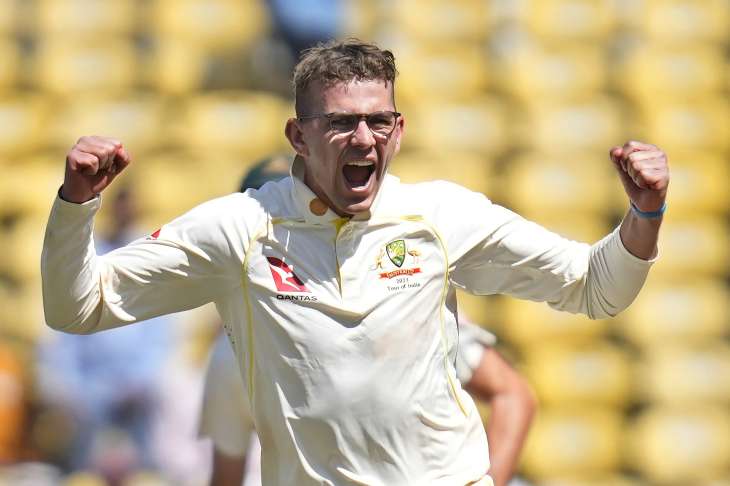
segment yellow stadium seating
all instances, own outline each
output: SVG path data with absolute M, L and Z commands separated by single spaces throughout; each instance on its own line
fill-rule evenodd
M 656 264 L 653 270 L 658 275 L 680 278 L 684 278 L 690 273 L 696 276 L 705 275 L 723 277 L 730 269 L 730 227 L 722 219 L 709 216 L 699 216 L 683 218 L 668 215 L 662 227 L 660 246 L 662 257 Z
M 153 0 L 152 21 L 149 26 L 151 34 L 165 38 L 187 39 L 206 49 L 216 50 L 249 46 L 256 39 L 268 31 L 269 21 L 265 4 L 260 0 L 239 1 L 235 0 Z
M 669 153 L 671 172 L 671 187 L 670 200 L 671 208 L 668 215 L 675 216 L 679 219 L 695 218 L 698 214 L 710 215 L 715 214 L 719 216 L 726 213 L 730 207 L 730 191 L 727 191 L 727 182 L 730 178 L 730 165 L 716 153 L 680 152 Z
M 672 43 L 681 46 L 687 42 L 696 41 L 727 42 L 728 38 L 728 25 L 730 25 L 730 7 L 725 0 L 704 0 L 700 2 L 693 0 L 646 0 L 644 8 L 644 14 L 635 20 L 639 32 L 646 32 L 649 37 L 661 43 Z
M 56 193 L 63 181 L 64 167 L 64 155 L 59 153 L 52 162 L 42 162 L 34 157 L 27 156 L 22 158 L 22 162 L 18 164 L 10 164 L 4 168 L 0 182 L 0 217 L 13 218 L 20 217 L 43 218 L 47 216 Z
M 484 2 L 477 0 L 403 0 L 387 4 L 387 14 L 392 20 L 396 28 L 421 41 L 431 40 L 468 41 L 481 41 L 485 40 L 489 32 L 490 15 L 488 5 Z
M 593 40 L 605 39 L 614 30 L 616 21 L 615 12 L 610 3 L 600 0 L 542 0 L 527 3 L 526 14 L 524 20 L 529 29 L 542 38 L 562 41 Z
M 170 128 L 166 121 L 166 106 L 163 99 L 153 95 L 131 95 L 122 97 L 78 97 L 63 106 L 55 115 L 51 133 L 48 137 L 56 146 L 63 147 L 64 151 L 75 143 L 80 136 L 89 135 L 97 135 L 113 137 L 121 141 L 133 156 L 160 146 L 164 146 L 171 142 Z
M 607 73 L 607 67 L 602 50 L 596 45 L 563 45 L 555 47 L 530 44 L 522 48 L 512 49 L 492 75 L 498 80 L 499 87 L 508 93 L 527 103 L 546 98 L 551 99 L 584 99 L 603 89 Z
M 497 153 L 504 148 L 508 136 L 507 129 L 505 108 L 501 102 L 492 98 L 482 97 L 473 99 L 469 102 L 457 103 L 444 102 L 435 100 L 427 105 L 423 104 L 415 105 L 404 108 L 409 126 L 404 141 L 404 147 L 412 149 L 434 150 L 445 152 L 452 150 L 472 151 L 487 155 Z
M 128 0 L 36 0 L 36 7 L 35 26 L 41 34 L 57 34 L 63 36 L 88 36 L 97 42 L 102 38 L 117 34 L 128 34 L 134 31 L 136 27 L 136 2 Z
M 393 49 L 397 59 L 399 75 L 396 82 L 397 100 L 402 100 L 408 103 L 421 103 L 424 98 L 433 99 L 468 101 L 485 90 L 488 85 L 489 77 L 485 54 L 478 45 L 447 43 L 443 43 L 430 46 L 416 45 L 412 43 L 399 44 Z
M 609 148 L 623 140 L 623 128 L 625 121 L 615 101 L 609 98 L 596 97 L 584 101 L 576 102 L 554 101 L 556 100 L 540 101 L 528 106 L 526 123 L 515 142 L 520 146 L 527 146 L 543 151 L 573 151 L 592 150 L 599 154 L 605 154 Z
M 20 2 L 17 0 L 5 0 L 0 9 L 0 36 L 15 33 L 17 32 L 19 26 L 20 14 L 19 10 Z
M 544 303 L 538 303 L 509 298 L 503 301 L 503 314 L 505 321 L 502 331 L 502 336 L 510 342 L 523 346 L 548 340 L 559 340 L 566 343 L 573 342 L 583 342 L 594 339 L 602 335 L 609 326 L 614 324 L 607 320 L 591 320 L 584 316 L 556 311 Z
M 624 476 L 613 475 L 609 476 L 593 477 L 577 477 L 574 475 L 556 478 L 553 474 L 547 478 L 543 478 L 536 484 L 539 486 L 649 486 L 637 479 Z
M 2 61 L 0 64 L 0 93 L 14 87 L 17 84 L 20 74 L 21 53 L 18 43 L 11 39 L 0 37 L 0 58 Z
M 705 149 L 727 151 L 730 146 L 730 108 L 726 99 L 720 95 L 689 103 L 668 104 L 652 102 L 645 113 L 646 127 L 646 139 L 652 141 L 670 153 L 675 150 L 700 150 Z
M 150 49 L 148 60 L 144 64 L 144 72 L 145 84 L 153 87 L 162 93 L 174 95 L 187 94 L 201 88 L 205 79 L 208 59 L 206 51 L 193 41 L 182 39 L 159 38 Z
M 192 149 L 199 149 L 207 151 L 234 151 L 246 160 L 258 159 L 285 148 L 288 144 L 283 134 L 284 127 L 288 117 L 292 116 L 290 104 L 279 98 L 269 94 L 238 91 L 240 92 L 219 92 L 201 95 L 188 99 L 184 108 L 182 133 L 184 142 Z
M 526 474 L 544 477 L 568 474 L 575 474 L 589 479 L 603 477 L 617 468 L 620 462 L 621 438 L 623 424 L 621 414 L 614 409 L 602 407 L 586 407 L 579 409 L 560 407 L 560 408 L 543 408 L 538 415 L 529 436 L 523 453 L 522 468 Z
M 657 97 L 670 100 L 695 100 L 706 98 L 708 94 L 722 90 L 724 82 L 724 53 L 721 45 L 692 45 L 672 46 L 651 44 L 632 50 L 627 59 L 616 69 L 623 73 L 631 74 L 616 77 L 624 92 L 633 97 L 640 99 L 652 99 Z
M 78 39 L 69 39 L 65 37 L 46 37 L 39 48 L 36 57 L 34 82 L 39 88 L 56 94 L 65 95 L 94 92 L 111 93 L 119 93 L 130 89 L 137 80 L 137 61 L 135 47 L 131 41 L 120 38 L 114 39 L 106 36 L 92 43 Z
M 637 370 L 640 378 L 637 390 L 642 398 L 654 402 L 663 402 L 673 404 L 696 404 L 716 402 L 730 403 L 730 345 L 717 343 L 708 343 L 691 347 L 686 346 L 655 347 L 647 350 L 642 364 Z
M 456 183 L 475 191 L 484 193 L 489 196 L 491 188 L 494 184 L 492 172 L 493 166 L 490 159 L 475 153 L 465 152 L 444 152 L 440 153 L 420 151 L 399 154 L 392 161 L 389 171 L 406 183 L 415 183 L 434 180 L 445 180 Z
M 41 97 L 32 95 L 19 95 L 0 98 L 0 152 L 11 164 L 17 154 L 31 150 L 37 150 L 43 146 L 45 138 L 46 121 L 49 107 Z
M 571 217 L 577 214 L 592 214 L 598 217 L 610 208 L 611 185 L 606 183 L 614 176 L 614 169 L 605 152 L 599 154 L 595 151 L 588 154 L 584 152 L 564 152 L 530 153 L 511 160 L 506 166 L 506 173 L 504 177 L 504 195 L 509 201 L 510 206 L 523 215 L 532 214 L 549 215 L 554 212 L 570 211 Z
M 657 407 L 642 414 L 632 425 L 625 438 L 630 446 L 626 457 L 630 464 L 650 481 L 662 484 L 698 484 L 726 473 L 730 465 L 730 416 L 726 408 L 702 406 L 686 409 Z
M 597 341 L 581 345 L 553 344 L 541 343 L 531 346 L 524 350 L 525 361 L 522 370 L 536 391 L 541 404 L 552 406 L 587 404 L 621 406 L 625 405 L 630 398 L 631 384 L 631 369 L 628 356 L 625 351 L 618 347 Z
M 666 346 L 674 342 L 685 345 L 700 343 L 726 335 L 729 329 L 728 324 L 730 293 L 722 280 L 705 280 L 687 276 L 680 282 L 672 283 L 650 273 L 648 281 L 635 301 L 620 317 L 618 323 L 622 334 L 637 345 L 648 347 Z

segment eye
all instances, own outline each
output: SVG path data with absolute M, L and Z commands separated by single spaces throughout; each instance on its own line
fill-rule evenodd
M 394 118 L 392 114 L 387 112 L 383 112 L 381 113 L 374 113 L 368 116 L 368 125 L 374 130 L 386 130 L 391 128 L 393 124 Z
M 351 131 L 356 124 L 357 117 L 353 115 L 342 114 L 340 115 L 334 115 L 330 117 L 330 126 L 333 131 L 344 132 Z

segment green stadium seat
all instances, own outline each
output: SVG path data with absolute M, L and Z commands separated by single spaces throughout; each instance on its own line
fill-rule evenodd
M 616 23 L 615 11 L 609 3 L 602 0 L 541 0 L 540 2 L 527 2 L 524 20 L 529 30 L 541 38 L 548 40 L 564 41 L 604 40 L 612 33 Z
M 59 37 L 44 37 L 36 56 L 36 66 L 34 82 L 38 88 L 59 95 L 87 94 L 93 92 L 105 94 L 125 92 L 133 87 L 137 79 L 138 68 L 136 51 L 132 42 L 121 38 L 116 39 L 105 36 L 102 40 L 96 39 L 93 43 L 77 38 Z
M 620 463 L 620 457 L 623 422 L 621 414 L 616 410 L 604 407 L 584 407 L 580 409 L 562 407 L 541 409 L 530 432 L 522 457 L 522 470 L 530 476 L 543 477 L 572 474 L 581 476 L 587 479 L 604 477 L 617 469 Z
M 164 38 L 181 39 L 192 42 L 205 49 L 220 50 L 233 48 L 238 49 L 249 46 L 262 35 L 268 32 L 269 26 L 268 14 L 264 2 L 260 0 L 239 1 L 235 0 L 154 0 L 151 11 L 152 21 L 149 27 L 151 34 Z
M 643 400 L 677 405 L 684 404 L 721 403 L 730 404 L 730 346 L 723 343 L 709 343 L 692 346 L 684 346 L 677 344 L 668 347 L 660 346 L 647 349 L 641 364 L 637 369 L 639 379 L 637 391 Z
M 556 343 L 541 343 L 533 345 L 524 350 L 525 361 L 521 369 L 536 391 L 541 404 L 550 406 L 575 405 L 579 404 L 608 405 L 615 407 L 625 406 L 630 399 L 631 385 L 631 366 L 626 351 L 614 345 L 610 345 L 604 342 L 597 341 L 578 345 L 571 345 Z
M 632 424 L 625 438 L 629 446 L 626 457 L 630 465 L 650 481 L 661 484 L 700 484 L 726 474 L 730 464 L 730 415 L 725 407 L 713 407 L 704 405 L 692 408 L 672 408 L 656 407 L 645 412 Z
M 650 273 L 647 283 L 633 304 L 621 315 L 617 322 L 621 334 L 637 345 L 643 347 L 660 347 L 672 344 L 687 345 L 701 343 L 727 335 L 729 329 L 728 318 L 728 302 L 730 302 L 730 292 L 722 280 L 703 279 L 686 275 L 680 281 L 672 282 Z

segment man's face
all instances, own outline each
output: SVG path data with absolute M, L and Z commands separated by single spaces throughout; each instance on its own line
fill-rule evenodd
M 390 160 L 398 152 L 404 125 L 403 116 L 396 118 L 394 130 L 388 135 L 376 134 L 368 127 L 365 119 L 361 118 L 353 130 L 344 132 L 332 129 L 329 118 L 321 117 L 298 121 L 290 119 L 287 129 L 287 134 L 298 153 L 303 156 L 306 166 L 305 182 L 312 191 L 340 216 L 348 216 L 369 210 L 382 183 Z M 335 84 L 329 87 L 311 86 L 307 105 L 312 111 L 301 115 L 336 113 L 365 114 L 387 111 L 395 111 L 391 85 L 381 80 L 369 80 Z

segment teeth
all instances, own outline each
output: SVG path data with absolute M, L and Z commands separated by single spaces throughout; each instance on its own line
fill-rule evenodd
M 369 161 L 351 161 L 353 162 L 349 162 L 345 165 L 350 165 L 364 167 L 370 166 L 374 165 L 374 163 Z

